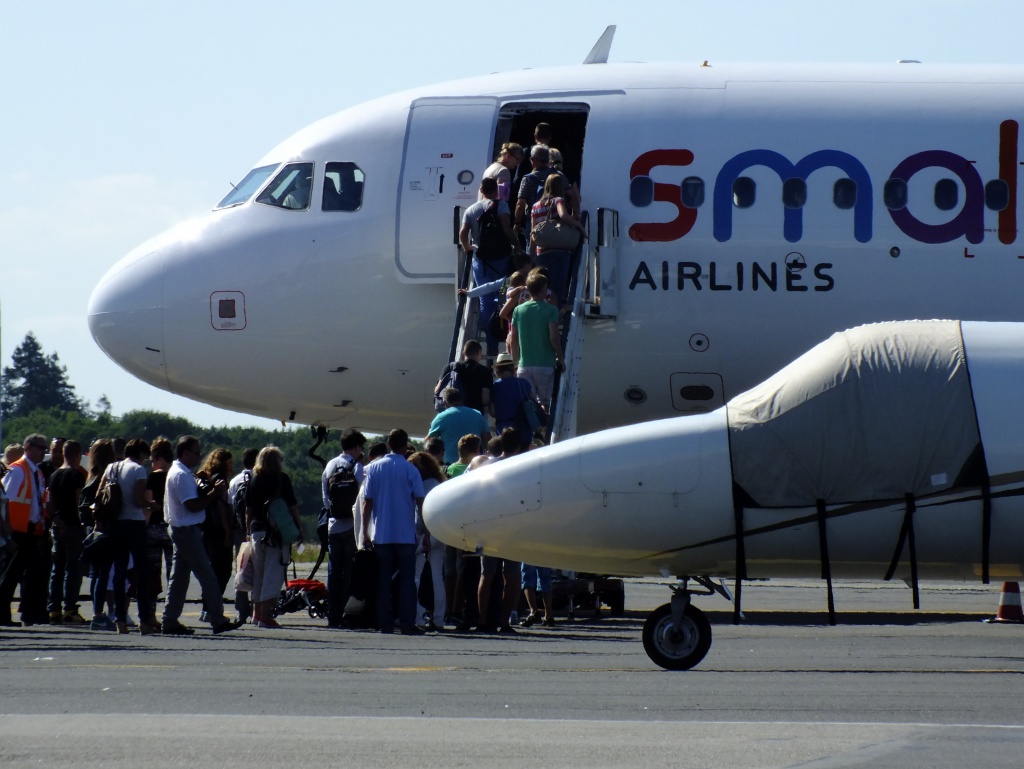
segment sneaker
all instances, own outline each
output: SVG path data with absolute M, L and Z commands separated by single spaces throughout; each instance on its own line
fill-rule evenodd
M 556 627 L 556 623 L 554 618 L 551 618 L 543 620 L 543 626 L 547 628 L 552 628 Z
M 262 619 L 257 623 L 257 627 L 264 629 L 279 629 L 283 626 L 273 618 L 269 618 L 267 619 Z
M 162 627 L 162 635 L 192 635 L 195 631 L 191 628 L 184 625 L 176 621 L 172 623 L 165 622 Z
M 231 620 L 226 620 L 218 625 L 213 627 L 212 630 L 213 634 L 220 634 L 238 629 L 240 627 L 244 624 L 243 622 Z
M 81 615 L 77 609 L 73 610 L 65 611 L 62 616 L 62 623 L 72 625 L 85 625 L 88 621 L 83 617 Z
M 499 626 L 496 630 L 496 633 L 500 635 L 515 635 L 516 633 L 515 629 L 508 625 Z
M 524 627 L 530 627 L 535 624 L 536 624 L 542 620 L 542 615 L 538 612 L 531 613 L 520 622 L 520 625 Z
M 90 624 L 90 629 L 98 631 L 108 631 L 112 632 L 116 630 L 116 627 L 113 621 L 105 614 L 99 614 L 94 616 Z
M 48 614 L 49 624 L 54 625 L 62 625 L 62 614 L 58 611 L 50 611 Z

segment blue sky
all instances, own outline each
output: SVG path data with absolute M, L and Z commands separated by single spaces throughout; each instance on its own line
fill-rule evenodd
M 113 364 L 93 343 L 84 317 L 91 288 L 114 262 L 138 243 L 183 219 L 210 209 L 267 149 L 314 120 L 360 102 L 406 88 L 497 71 L 580 63 L 608 24 L 618 24 L 611 61 L 819 61 L 888 62 L 908 57 L 934 63 L 1020 63 L 1024 53 L 1018 39 L 1024 16 L 1021 0 L 972 2 L 898 0 L 730 2 L 592 0 L 541 15 L 525 6 L 517 26 L 509 5 L 490 16 L 481 2 L 250 2 L 181 0 L 172 4 L 62 1 L 6 4 L 0 16 L 0 308 L 0 360 L 4 366 L 28 330 L 34 332 L 47 352 L 58 352 L 80 396 L 93 402 L 106 393 L 116 414 L 148 407 L 184 416 L 203 424 L 276 424 L 205 406 L 142 384 Z

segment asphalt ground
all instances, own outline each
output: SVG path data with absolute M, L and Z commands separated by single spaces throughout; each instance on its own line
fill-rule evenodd
M 653 665 L 643 652 L 639 634 L 647 611 L 668 600 L 668 589 L 651 581 L 629 581 L 625 617 L 596 619 L 584 612 L 552 629 L 530 628 L 510 637 L 447 633 L 416 637 L 330 629 L 300 612 L 283 616 L 284 630 L 243 629 L 216 637 L 198 623 L 199 605 L 189 603 L 184 620 L 199 629 L 194 637 L 124 636 L 68 627 L 35 627 L 0 630 L 0 766 L 185 766 L 213 762 L 224 767 L 323 762 L 341 766 L 763 767 L 958 766 L 1019 767 L 1024 747 L 1024 626 L 984 624 L 999 602 L 999 586 L 922 583 L 922 610 L 912 611 L 910 589 L 899 583 L 836 583 L 838 626 L 828 626 L 822 583 L 793 581 L 743 585 L 744 622 L 733 626 L 731 607 L 722 597 L 696 599 L 712 620 L 715 641 L 705 661 L 689 672 L 667 672 Z

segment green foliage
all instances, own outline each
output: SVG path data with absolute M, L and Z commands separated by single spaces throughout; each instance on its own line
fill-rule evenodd
M 60 365 L 57 353 L 46 356 L 34 334 L 29 332 L 23 341 L 15 350 L 12 356 L 12 365 L 3 369 L 3 391 L 0 400 L 0 411 L 5 419 L 27 415 L 35 410 L 56 408 L 63 411 L 83 412 L 83 404 L 76 395 L 74 388 L 68 381 L 66 367 Z

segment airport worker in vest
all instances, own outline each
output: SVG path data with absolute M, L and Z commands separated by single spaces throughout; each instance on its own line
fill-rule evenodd
M 0 626 L 15 626 L 10 609 L 15 589 L 21 583 L 22 622 L 27 625 L 50 623 L 46 608 L 48 583 L 51 563 L 46 482 L 39 465 L 47 454 L 47 441 L 44 435 L 33 434 L 25 438 L 23 456 L 11 464 L 9 472 L 3 477 L 3 488 L 7 501 L 7 521 L 15 553 L 8 553 L 10 560 L 0 586 Z

